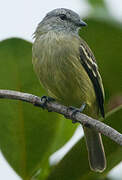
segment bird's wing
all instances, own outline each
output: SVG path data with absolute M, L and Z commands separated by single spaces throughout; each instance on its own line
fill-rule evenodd
M 92 52 L 86 43 L 82 40 L 79 50 L 80 52 L 80 61 L 87 73 L 93 84 L 93 85 L 95 92 L 98 104 L 101 114 L 104 117 L 105 116 L 104 111 L 104 91 L 101 77 L 98 70 L 98 66 L 97 66 L 95 58 Z

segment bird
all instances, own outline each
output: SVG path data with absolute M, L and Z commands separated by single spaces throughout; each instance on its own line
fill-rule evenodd
M 99 119 L 100 113 L 103 118 L 105 116 L 104 109 L 104 90 L 102 80 L 95 57 L 93 53 L 87 44 L 82 38 L 79 34 L 79 29 L 82 33 L 82 28 L 87 25 L 80 17 L 77 13 L 69 9 L 63 8 L 57 8 L 47 13 L 46 15 L 38 25 L 34 33 L 34 41 L 32 49 L 32 61 L 35 72 L 41 84 L 44 88 L 50 97 L 54 98 L 58 102 L 66 106 L 70 107 L 74 107 L 80 110 L 82 109 L 85 114 L 93 118 Z M 89 164 L 91 169 L 96 172 L 103 172 L 106 167 L 106 159 L 103 145 L 102 141 L 101 134 L 94 129 L 87 126 L 83 126 L 83 127 L 88 153 Z

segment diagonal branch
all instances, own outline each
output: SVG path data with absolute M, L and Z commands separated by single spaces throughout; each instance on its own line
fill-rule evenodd
M 75 121 L 78 122 L 83 125 L 88 125 L 93 128 L 97 131 L 103 134 L 111 139 L 117 143 L 121 145 L 122 145 L 122 134 L 116 131 L 116 130 L 105 124 L 104 123 L 94 119 L 82 113 L 77 112 L 73 117 L 72 114 L 72 110 L 71 110 L 67 107 L 60 104 L 54 101 L 52 102 L 47 102 L 46 105 L 45 109 L 48 109 L 46 110 L 56 112 L 63 115 L 68 118 Z M 0 98 L 4 98 L 9 99 L 19 100 L 27 102 L 37 106 L 43 107 L 44 101 L 39 97 L 31 94 L 19 92 L 18 91 L 6 90 L 0 90 Z

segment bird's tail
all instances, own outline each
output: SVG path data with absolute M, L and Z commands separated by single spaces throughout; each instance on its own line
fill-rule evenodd
M 95 130 L 88 127 L 84 127 L 84 132 L 86 140 L 87 149 L 88 151 L 89 163 L 92 170 L 98 172 L 102 172 L 106 167 L 106 159 L 104 151 L 104 148 L 102 143 L 101 134 L 96 131 Z

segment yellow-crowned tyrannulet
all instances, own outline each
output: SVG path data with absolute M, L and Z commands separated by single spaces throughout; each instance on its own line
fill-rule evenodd
M 99 73 L 95 58 L 92 52 L 84 40 L 80 37 L 78 32 L 80 27 L 81 28 L 87 24 L 80 19 L 79 15 L 72 11 L 67 9 L 62 8 L 60 9 L 56 9 L 48 13 L 44 18 L 39 24 L 34 34 L 35 40 L 32 51 L 33 55 L 33 63 L 35 71 L 41 83 L 51 97 L 52 97 L 57 101 L 67 106 L 73 106 L 77 108 L 80 108 L 82 104 L 86 104 L 84 111 L 87 115 L 98 119 L 99 115 L 99 111 L 104 118 L 104 105 L 103 107 L 104 99 L 104 91 L 100 74 Z M 106 162 L 104 150 L 100 133 L 89 127 L 83 127 L 85 135 L 88 152 L 90 166 L 92 170 L 102 172 L 106 166 Z

